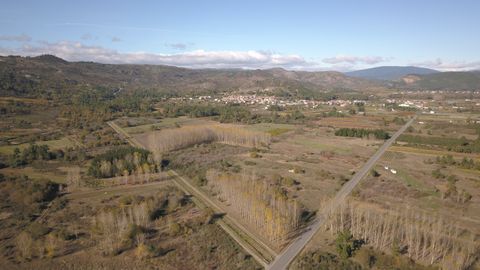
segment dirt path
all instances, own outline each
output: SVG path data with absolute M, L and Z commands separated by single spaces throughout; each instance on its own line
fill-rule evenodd
M 265 267 L 277 256 L 277 253 L 250 232 L 243 226 L 227 215 L 223 209 L 205 194 L 171 169 L 170 173 L 173 177 L 172 180 L 179 188 L 187 194 L 190 194 L 194 196 L 192 199 L 196 205 L 202 208 L 210 208 L 218 214 L 223 214 L 216 222 L 220 227 L 260 264 Z M 108 125 L 113 129 L 132 146 L 146 149 L 146 147 L 111 120 Z

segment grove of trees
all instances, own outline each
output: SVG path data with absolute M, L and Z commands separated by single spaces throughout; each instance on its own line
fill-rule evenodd
M 451 221 L 416 210 L 406 208 L 398 211 L 377 209 L 371 206 L 352 202 L 345 202 L 333 212 L 329 213 L 325 228 L 333 234 L 346 231 L 351 232 L 354 238 L 363 240 L 369 245 L 380 250 L 390 250 L 395 249 L 412 259 L 427 264 L 437 264 L 446 269 L 466 269 L 474 262 L 479 251 L 478 236 L 464 228 L 460 227 Z
M 238 174 L 225 173 L 212 170 L 208 170 L 207 175 L 208 183 L 217 194 L 219 199 L 233 205 L 232 209 L 261 234 L 274 244 L 280 245 L 299 227 L 301 208 L 298 202 L 289 198 L 277 187 L 271 185 L 265 181 L 258 180 L 253 174 L 247 175 L 246 173 Z
M 155 223 L 161 216 L 169 211 L 173 211 L 180 206 L 184 195 L 174 191 L 162 191 L 154 196 L 150 196 L 146 198 L 132 196 L 120 198 L 120 207 L 112 208 L 108 208 L 101 211 L 92 219 L 94 231 L 101 235 L 100 248 L 105 255 L 115 255 L 122 251 L 129 249 L 133 247 L 137 247 L 137 252 L 147 248 L 146 243 L 149 235 L 154 233 Z
M 153 154 L 147 150 L 133 147 L 117 147 L 106 152 L 106 153 L 96 156 L 91 162 L 88 171 L 88 175 L 98 178 L 107 178 L 117 176 L 136 174 L 144 174 L 156 172 L 159 170 L 157 161 L 155 161 Z
M 10 158 L 9 162 L 11 167 L 17 167 L 25 165 L 37 160 L 49 160 L 54 159 L 58 157 L 63 157 L 63 152 L 59 150 L 59 151 L 55 152 L 49 151 L 48 145 L 38 145 L 34 143 L 30 143 L 28 147 L 25 148 L 21 151 L 18 147 L 14 149 L 14 153 L 8 158 Z
M 270 135 L 266 133 L 251 131 L 232 125 L 202 125 L 200 126 L 190 126 L 173 129 L 170 129 L 152 133 L 149 135 L 148 142 L 149 149 L 153 149 L 154 152 L 158 153 L 162 153 L 187 147 L 203 143 L 207 143 L 218 142 L 227 144 L 244 146 L 249 147 L 258 147 L 270 144 Z

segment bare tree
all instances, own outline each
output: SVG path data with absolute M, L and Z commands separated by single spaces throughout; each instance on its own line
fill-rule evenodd
M 465 269 L 475 260 L 479 249 L 479 244 L 475 242 L 477 235 L 465 229 L 460 229 L 457 225 L 450 222 L 446 222 L 443 218 L 429 215 L 429 213 L 418 210 L 390 210 L 380 209 L 368 205 L 351 202 L 347 202 L 334 211 L 328 214 L 328 219 L 325 227 L 333 233 L 337 233 L 346 229 L 350 230 L 355 237 L 363 240 L 370 245 L 381 250 L 388 250 L 397 244 L 407 248 L 407 256 L 415 260 L 428 264 L 439 263 L 444 269 Z M 470 238 L 464 236 L 469 234 Z
M 34 243 L 32 238 L 29 234 L 25 232 L 21 232 L 17 237 L 15 243 L 15 245 L 19 253 L 19 256 L 23 259 L 31 259 L 32 257 L 33 249 L 33 245 Z
M 220 142 L 221 143 L 251 147 L 258 147 L 270 144 L 270 135 L 266 133 L 251 131 L 245 129 L 234 125 L 202 125 L 200 126 L 190 126 L 173 129 L 169 129 L 158 132 L 151 133 L 148 138 L 148 148 L 153 150 L 156 161 L 161 162 L 161 154 L 169 151 L 191 146 L 202 143 Z
M 219 199 L 234 205 L 233 211 L 237 212 L 246 222 L 250 224 L 258 230 L 272 242 L 280 245 L 290 234 L 296 230 L 299 224 L 299 214 L 300 208 L 295 200 L 289 199 L 277 189 L 268 184 L 267 182 L 258 180 L 254 174 L 237 174 L 223 173 L 212 170 L 207 171 L 207 178 L 210 184 L 217 194 Z

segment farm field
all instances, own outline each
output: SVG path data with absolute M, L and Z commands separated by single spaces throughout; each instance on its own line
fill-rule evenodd
M 358 196 L 363 200 L 376 203 L 388 208 L 401 205 L 417 208 L 452 219 L 478 234 L 480 233 L 480 195 L 479 190 L 480 184 L 479 180 L 480 167 L 477 165 L 480 159 L 480 152 L 466 152 L 470 148 L 449 148 L 450 139 L 465 137 L 473 141 L 480 136 L 474 126 L 465 118 L 460 118 L 453 123 L 443 117 L 437 118 L 428 115 L 428 118 L 419 117 L 418 122 L 413 125 L 413 131 L 405 134 L 407 135 L 416 133 L 426 137 L 433 136 L 428 133 L 445 139 L 446 143 L 431 141 L 429 145 L 428 140 L 417 145 L 414 141 L 405 146 L 392 146 L 390 150 L 378 163 L 376 169 L 381 176 L 375 177 L 369 176 L 359 190 Z M 463 209 L 460 212 L 454 209 Z M 477 151 L 473 147 L 471 151 Z M 403 144 L 401 138 L 399 143 Z
M 400 138 L 397 145 L 392 146 L 378 162 L 372 171 L 353 192 L 349 204 L 352 209 L 344 208 L 332 214 L 323 231 L 317 234 L 307 246 L 294 264 L 295 267 L 320 250 L 333 253 L 336 245 L 336 240 L 331 236 L 348 228 L 356 238 L 369 239 L 369 245 L 382 250 L 382 244 L 392 240 L 383 239 L 377 243 L 373 234 L 370 239 L 367 227 L 375 227 L 375 222 L 363 225 L 354 222 L 368 221 L 368 217 L 377 215 L 376 219 L 392 218 L 392 215 L 406 217 L 411 216 L 415 217 L 411 222 L 420 228 L 424 226 L 427 233 L 433 229 L 432 224 L 445 227 L 436 229 L 451 233 L 454 227 L 457 233 L 452 233 L 452 239 L 444 243 L 449 252 L 458 252 L 456 259 L 435 257 L 438 264 L 445 269 L 460 269 L 473 263 L 473 270 L 479 267 L 478 263 L 474 263 L 480 232 L 480 184 L 479 180 L 480 173 L 479 152 L 461 152 L 471 148 L 448 148 L 449 145 L 426 140 L 420 144 L 411 141 L 407 146 Z M 448 142 L 450 138 L 468 137 L 472 141 L 478 138 L 477 127 L 469 123 L 467 118 L 457 118 L 456 122 L 443 117 L 437 118 L 430 116 L 426 117 L 420 116 L 412 128 L 404 134 L 419 134 L 426 137 L 436 135 Z M 414 250 L 411 241 L 408 245 L 412 250 L 404 250 L 405 254 L 424 264 L 428 264 L 433 259 L 425 255 L 425 250 Z M 364 253 L 374 254 L 367 246 L 360 248 L 353 260 L 361 263 Z M 430 248 L 428 237 L 436 237 L 426 235 L 424 239 L 424 247 Z M 352 218 L 359 213 L 368 213 L 362 218 Z M 366 231 L 356 232 L 360 229 L 365 227 Z M 400 237 L 395 241 L 406 241 Z M 392 230 L 385 235 L 392 235 Z M 389 250 L 383 249 L 387 254 Z
M 308 123 L 304 125 L 280 124 L 269 124 L 265 123 L 250 125 L 238 125 L 234 128 L 241 128 L 271 135 L 272 141 L 268 146 L 264 145 L 256 148 L 234 145 L 224 145 L 220 144 L 204 145 L 177 150 L 167 154 L 174 168 L 178 169 L 196 181 L 210 169 L 215 169 L 235 173 L 247 172 L 267 183 L 277 183 L 286 193 L 289 198 L 297 200 L 307 210 L 313 213 L 320 209 L 325 202 L 347 181 L 352 173 L 363 164 L 382 142 L 378 140 L 368 139 L 338 137 L 333 134 L 335 129 L 334 125 L 338 122 L 340 127 L 346 127 L 344 119 L 338 118 L 329 122 L 328 127 L 319 126 L 315 123 Z M 148 139 L 153 132 L 161 134 L 166 131 L 159 131 L 149 131 L 142 134 L 133 134 L 136 139 L 148 146 Z M 169 128 L 168 130 L 180 129 L 196 125 L 200 128 L 206 121 L 187 120 L 182 119 L 183 123 L 182 128 Z M 369 119 L 364 121 L 370 126 L 380 128 L 383 122 L 378 119 L 373 120 Z M 206 192 L 212 192 L 210 185 L 202 186 Z
M 37 142 L 38 145 L 47 145 L 52 150 L 64 149 L 69 147 L 73 147 L 77 146 L 76 142 L 71 139 L 67 137 L 63 137 L 63 138 L 57 140 L 41 141 Z M 5 155 L 12 154 L 15 148 L 20 148 L 18 149 L 22 150 L 29 146 L 28 142 L 23 144 L 13 145 L 4 146 L 0 146 L 0 153 L 5 154 Z

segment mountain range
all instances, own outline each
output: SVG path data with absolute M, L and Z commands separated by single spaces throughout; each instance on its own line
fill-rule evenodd
M 406 76 L 411 74 L 420 75 L 427 75 L 432 74 L 439 73 L 439 71 L 431 69 L 419 67 L 411 66 L 380 66 L 382 67 L 377 67 L 366 69 L 348 72 L 344 73 L 348 76 L 361 78 L 373 80 L 388 81 L 395 80 L 399 80 Z
M 480 72 L 440 72 L 433 70 L 415 67 L 382 67 L 345 73 L 330 71 L 315 72 L 291 71 L 280 68 L 260 70 L 225 69 L 192 69 L 160 65 L 106 64 L 90 62 L 69 62 L 52 55 L 43 55 L 35 57 L 0 56 L 0 95 L 52 97 L 52 95 L 65 94 L 92 88 L 119 89 L 126 91 L 151 91 L 175 96 L 187 93 L 198 94 L 228 92 L 259 93 L 304 97 L 319 97 L 326 94 L 349 93 L 375 93 L 400 89 L 425 90 L 480 90 Z

